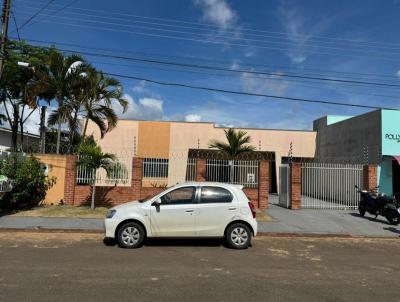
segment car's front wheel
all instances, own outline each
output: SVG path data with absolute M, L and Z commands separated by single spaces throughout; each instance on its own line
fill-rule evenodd
M 226 240 L 228 244 L 231 248 L 238 249 L 244 249 L 248 248 L 251 242 L 251 232 L 248 226 L 242 223 L 235 223 L 231 225 L 230 225 L 226 232 Z
M 117 237 L 118 241 L 120 247 L 127 248 L 137 248 L 142 246 L 145 236 L 145 231 L 143 227 L 139 224 L 134 222 L 128 222 L 123 225 L 119 228 Z

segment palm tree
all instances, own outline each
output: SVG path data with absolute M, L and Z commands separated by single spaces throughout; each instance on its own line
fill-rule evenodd
M 234 169 L 233 160 L 237 158 L 240 155 L 249 152 L 255 151 L 255 147 L 249 145 L 251 140 L 250 136 L 248 135 L 246 131 L 241 130 L 237 131 L 231 128 L 227 129 L 229 130 L 224 130 L 226 138 L 228 142 L 227 143 L 216 140 L 212 140 L 209 144 L 209 148 L 216 148 L 228 157 L 229 161 L 230 169 L 230 182 L 233 182 L 234 174 Z
M 129 102 L 123 97 L 123 91 L 121 83 L 116 79 L 109 77 L 98 71 L 92 70 L 88 76 L 88 89 L 87 87 L 88 94 L 83 103 L 83 108 L 85 120 L 83 131 L 83 137 L 85 137 L 89 120 L 95 123 L 99 128 L 102 137 L 116 126 L 118 121 L 118 117 L 113 108 L 113 103 L 118 103 L 122 108 L 125 113 Z
M 73 99 L 74 84 L 76 86 L 79 80 L 83 81 L 82 73 L 88 68 L 90 67 L 80 55 L 71 55 L 65 56 L 57 50 L 52 50 L 52 51 L 49 57 L 49 62 L 47 79 L 47 92 L 58 102 L 57 116 L 58 120 L 57 121 L 58 126 L 57 133 L 57 155 L 60 151 L 61 129 L 61 124 L 69 121 L 71 104 L 68 103 Z
M 251 138 L 247 134 L 247 132 L 242 130 L 236 131 L 231 128 L 227 130 L 224 130 L 226 138 L 228 143 L 223 142 L 215 140 L 210 141 L 209 148 L 216 148 L 224 154 L 231 160 L 235 159 L 241 154 L 248 152 L 254 151 L 256 147 L 249 145 Z
M 95 194 L 96 184 L 96 176 L 98 169 L 105 169 L 108 178 L 112 174 L 113 168 L 115 164 L 115 155 L 107 153 L 103 153 L 100 146 L 96 145 L 94 141 L 86 139 L 80 146 L 78 154 L 79 154 L 79 158 L 78 165 L 82 166 L 86 168 L 91 172 L 92 178 L 91 182 L 92 188 L 91 205 L 91 209 L 94 209 Z

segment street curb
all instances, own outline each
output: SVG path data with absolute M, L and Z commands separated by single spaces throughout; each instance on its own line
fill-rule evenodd
M 357 235 L 353 235 L 346 233 L 288 233 L 284 232 L 280 233 L 274 232 L 259 232 L 258 234 L 257 232 L 257 237 L 286 238 L 327 238 L 360 239 L 394 239 L 398 240 L 399 236 L 369 236 Z
M 398 240 L 400 236 L 396 237 L 386 236 L 371 236 L 353 235 L 346 233 L 292 233 L 286 232 L 259 232 L 256 237 L 284 238 L 327 238 L 350 239 L 394 239 Z M 15 232 L 23 232 L 30 233 L 28 232 L 41 233 L 78 233 L 101 234 L 105 234 L 104 230 L 98 230 L 76 229 L 66 229 L 44 228 L 37 227 L 35 228 L 0 228 L 0 233 Z
M 75 229 L 65 229 L 45 228 L 36 227 L 34 228 L 0 228 L 0 233 L 11 232 L 26 232 L 47 233 L 88 233 L 99 234 L 103 234 L 106 232 L 103 230 L 95 230 Z

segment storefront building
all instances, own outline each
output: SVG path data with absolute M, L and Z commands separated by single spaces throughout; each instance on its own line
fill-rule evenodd
M 380 192 L 390 195 L 400 193 L 400 133 L 399 129 L 400 111 L 394 110 L 377 110 L 358 116 L 327 116 L 314 121 L 314 130 L 317 134 L 316 141 L 316 158 L 323 161 L 332 161 L 352 163 L 373 164 L 378 164 L 377 178 Z

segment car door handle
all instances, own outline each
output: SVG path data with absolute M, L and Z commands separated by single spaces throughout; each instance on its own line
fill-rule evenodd
M 236 207 L 232 207 L 227 210 L 236 210 L 237 208 Z
M 192 213 L 190 212 L 194 212 L 194 210 L 186 210 L 185 212 Z

